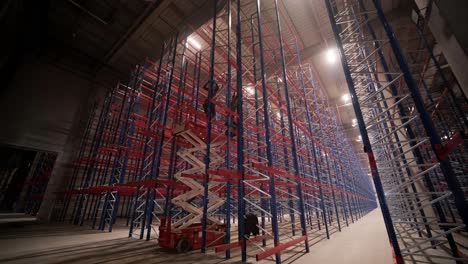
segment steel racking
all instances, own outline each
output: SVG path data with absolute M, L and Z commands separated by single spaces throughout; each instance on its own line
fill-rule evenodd
M 39 210 L 44 197 L 55 162 L 57 157 L 57 153 L 47 152 L 37 152 L 37 161 L 34 162 L 33 170 L 31 178 L 26 181 L 23 188 L 27 188 L 26 195 L 23 202 L 24 206 L 24 213 L 31 215 L 36 215 Z
M 213 19 L 198 29 L 188 29 L 164 41 L 157 61 L 147 60 L 134 68 L 128 84 L 119 83 L 108 93 L 104 102 L 88 124 L 78 156 L 70 187 L 66 194 L 68 201 L 61 217 L 79 225 L 88 224 L 97 229 L 111 231 L 118 220 L 129 226 L 129 236 L 164 241 L 166 234 L 174 230 L 182 231 L 193 224 L 201 224 L 200 240 L 202 253 L 214 245 L 215 252 L 225 252 L 226 258 L 231 258 L 231 250 L 239 250 L 243 263 L 251 256 L 259 260 L 270 258 L 281 264 L 281 253 L 294 246 L 301 246 L 306 253 L 312 245 L 331 236 L 377 207 L 370 179 L 341 127 L 312 66 L 300 59 L 301 46 L 281 3 L 275 0 L 213 1 Z M 245 229 L 245 219 L 251 213 L 258 218 L 259 235 L 251 238 Z
M 457 84 L 447 78 L 448 70 L 439 66 L 444 57 L 435 55 L 437 45 L 431 36 L 421 11 L 414 8 L 417 20 L 413 22 L 409 16 L 403 16 L 390 22 L 384 14 L 380 1 L 333 1 L 325 0 L 326 6 L 336 41 L 362 138 L 372 171 L 372 175 L 397 263 L 411 262 L 418 263 L 451 262 L 461 263 L 466 261 L 466 233 L 467 229 L 466 172 L 466 137 L 466 99 Z

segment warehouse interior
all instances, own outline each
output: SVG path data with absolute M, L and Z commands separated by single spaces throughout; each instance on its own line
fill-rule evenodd
M 39 1 L 7 0 L 0 4 L 0 28 L 3 33 L 0 72 L 4 84 L 0 91 L 0 215 L 0 263 L 270 263 L 468 263 L 468 57 L 468 2 L 460 0 L 153 0 L 55 0 Z

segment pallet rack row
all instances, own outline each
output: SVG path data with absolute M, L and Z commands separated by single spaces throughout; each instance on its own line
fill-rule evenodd
M 56 159 L 57 155 L 56 153 L 42 152 L 38 152 L 37 155 L 36 160 L 33 164 L 33 171 L 31 176 L 24 184 L 24 188 L 27 188 L 25 197 L 24 201 L 20 201 L 23 203 L 25 213 L 31 215 L 35 215 L 38 213 L 39 209 L 44 197 L 49 181 Z
M 463 263 L 468 260 L 466 248 L 468 227 L 467 196 L 467 123 L 467 100 L 456 81 L 451 80 L 446 76 L 452 76 L 449 67 L 442 67 L 443 57 L 435 54 L 438 48 L 426 23 L 424 16 L 414 3 L 414 16 L 418 19 L 412 20 L 409 14 L 389 21 L 384 14 L 380 1 L 344 0 L 337 1 L 325 0 L 326 6 L 341 57 L 342 63 L 364 145 L 368 156 L 376 189 L 397 263 L 411 262 L 416 263 Z
M 337 120 L 312 66 L 301 61 L 300 52 L 302 48 L 280 2 L 273 0 L 253 1 L 213 1 L 213 20 L 199 28 L 189 30 L 191 34 L 181 33 L 165 41 L 157 61 L 148 60 L 134 68 L 129 83 L 118 83 L 108 94 L 102 106 L 92 113 L 82 140 L 69 188 L 62 196 L 64 208 L 58 220 L 70 219 L 76 225 L 88 224 L 97 229 L 111 231 L 118 220 L 129 226 L 129 236 L 150 239 L 156 235 L 160 244 L 171 244 L 171 231 L 184 231 L 196 225 L 200 233 L 192 243 L 204 252 L 210 246 L 230 257 L 231 250 L 240 247 L 242 262 L 247 261 L 247 252 L 254 251 L 256 259 L 274 258 L 277 264 L 281 262 L 281 252 L 290 247 L 300 245 L 307 252 L 312 244 L 329 237 L 377 207 L 371 181 Z M 245 222 L 250 214 L 258 219 L 259 236 L 250 237 Z
M 40 152 L 30 152 L 31 160 L 25 160 L 19 152 L 12 155 L 8 161 L 8 166 L 0 172 L 0 188 L 3 192 L 0 196 L 0 204 L 5 207 L 12 206 L 13 212 L 21 212 L 33 216 L 37 215 L 44 197 L 55 162 L 57 154 L 52 152 Z M 21 175 L 25 178 L 19 177 L 15 181 L 15 177 L 21 173 L 26 173 L 23 171 L 24 167 L 28 169 L 27 175 Z

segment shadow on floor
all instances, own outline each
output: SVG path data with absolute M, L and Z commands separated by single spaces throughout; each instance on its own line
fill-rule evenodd
M 13 238 L 17 239 L 22 238 L 41 237 L 58 236 L 66 236 L 82 234 L 92 234 L 98 232 L 98 231 L 91 229 L 85 229 L 80 227 L 76 227 L 71 225 L 65 225 L 61 226 L 45 224 L 37 223 L 39 222 L 27 223 L 22 222 L 20 223 L 11 223 L 3 225 L 0 231 L 0 240 Z M 34 230 L 30 229 L 34 228 Z
M 0 245 L 8 245 L 7 250 L 0 252 L 0 263 L 22 264 L 27 263 L 51 263 L 55 264 L 64 263 L 126 263 L 130 264 L 145 263 L 166 264 L 164 263 L 179 264 L 204 263 L 210 264 L 233 263 L 241 263 L 240 251 L 238 248 L 231 251 L 231 259 L 224 259 L 224 253 L 215 254 L 211 248 L 206 254 L 201 254 L 199 250 L 194 251 L 184 254 L 178 254 L 174 251 L 163 249 L 157 246 L 156 241 L 148 241 L 123 237 L 128 234 L 127 227 L 118 227 L 111 233 L 94 230 L 84 227 L 55 223 L 47 224 L 43 223 L 20 226 L 12 226 L 0 229 Z M 303 246 L 298 246 L 281 253 L 282 263 L 292 263 L 305 254 Z M 262 249 L 252 245 L 248 247 L 248 260 L 255 263 L 255 253 Z M 273 263 L 275 258 L 271 257 L 259 263 Z
M 21 254 L 16 256 L 5 258 L 0 258 L 0 263 L 141 263 L 142 260 L 146 263 L 179 263 L 183 264 L 188 263 L 218 263 L 225 260 L 216 256 L 206 256 L 202 255 L 198 252 L 192 252 L 185 254 L 178 254 L 157 248 L 154 242 L 149 241 L 145 241 L 129 238 L 120 238 L 91 243 L 83 243 L 70 246 L 41 250 L 27 254 Z

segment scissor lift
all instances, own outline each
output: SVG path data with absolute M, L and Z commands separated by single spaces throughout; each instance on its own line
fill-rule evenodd
M 174 129 L 174 135 L 185 147 L 177 152 L 177 156 L 187 164 L 186 169 L 178 172 L 174 175 L 174 179 L 190 188 L 190 190 L 171 199 L 171 203 L 182 210 L 182 212 L 173 216 L 170 215 L 162 219 L 159 229 L 159 245 L 164 248 L 174 248 L 179 252 L 184 252 L 201 248 L 201 242 L 203 209 L 202 200 L 204 190 L 203 181 L 205 169 L 205 162 L 202 160 L 206 152 L 207 144 L 204 136 L 206 129 L 199 125 L 189 123 L 185 125 L 180 125 Z M 225 225 L 212 214 L 225 203 L 224 199 L 217 195 L 217 191 L 221 190 L 225 185 L 215 174 L 209 174 L 207 210 L 208 214 L 207 219 L 206 237 L 207 245 L 212 246 L 219 245 L 224 243 L 223 239 L 225 232 Z M 225 143 L 223 140 L 211 143 L 210 165 L 213 169 L 224 161 L 223 157 L 217 154 L 216 149 Z

